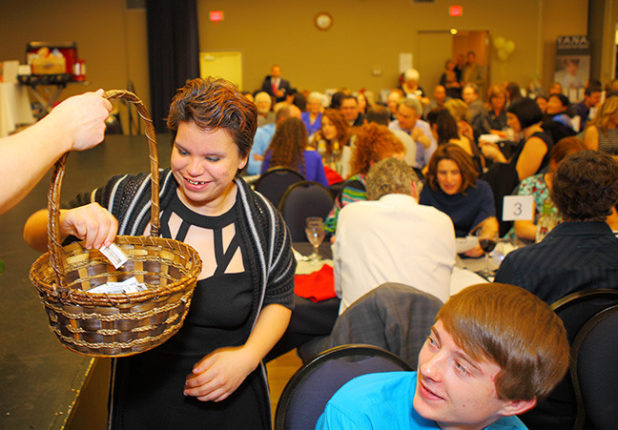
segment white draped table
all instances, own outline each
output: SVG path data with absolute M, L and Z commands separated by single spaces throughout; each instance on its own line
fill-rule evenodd
M 31 108 L 27 88 L 19 84 L 0 82 L 0 137 L 6 136 L 15 131 L 18 125 L 33 124 L 35 121 Z

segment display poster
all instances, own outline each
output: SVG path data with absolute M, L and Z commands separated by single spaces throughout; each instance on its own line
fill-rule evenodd
M 578 100 L 583 99 L 583 91 L 588 81 L 590 74 L 590 43 L 586 35 L 572 35 L 568 36 L 560 36 L 557 38 L 554 80 L 562 85 L 563 91 L 571 100 Z

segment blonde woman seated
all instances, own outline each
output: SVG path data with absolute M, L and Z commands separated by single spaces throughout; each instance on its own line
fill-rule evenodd
M 474 126 L 475 131 L 477 135 L 488 134 L 494 134 L 502 138 L 506 138 L 507 120 L 506 109 L 508 94 L 505 88 L 501 85 L 492 85 L 488 92 L 488 101 L 486 107 L 486 111 L 483 112 Z
M 562 218 L 558 210 L 555 206 L 551 198 L 552 182 L 554 173 L 562 160 L 569 154 L 586 149 L 583 142 L 579 139 L 574 137 L 568 137 L 562 139 L 555 145 L 550 154 L 549 168 L 548 172 L 531 176 L 523 180 L 519 186 L 517 195 L 529 195 L 533 197 L 533 202 L 534 220 L 519 220 L 514 222 L 514 226 L 507 234 L 507 238 L 511 238 L 516 237 L 523 240 L 534 241 L 536 236 L 537 228 L 537 223 L 545 203 L 549 202 L 551 206 L 551 213 L 554 218 L 560 222 Z
M 600 106 L 594 119 L 589 122 L 585 130 L 584 140 L 585 144 L 588 149 L 603 151 L 613 156 L 618 156 L 618 95 L 610 97 Z
M 425 205 L 432 206 L 449 215 L 454 225 L 456 237 L 464 237 L 470 234 L 478 228 L 483 228 L 488 235 L 492 235 L 498 232 L 498 223 L 495 215 L 494 198 L 490 186 L 486 182 L 477 179 L 478 174 L 474 168 L 472 159 L 462 148 L 454 144 L 446 144 L 439 147 L 434 153 L 429 163 L 426 178 L 426 183 L 420 195 L 419 203 Z M 479 246 L 466 252 L 467 257 L 475 257 L 483 255 Z
M 460 99 L 451 99 L 444 102 L 444 107 L 449 110 L 451 114 L 455 119 L 457 123 L 459 134 L 460 135 L 467 138 L 472 141 L 474 138 L 474 132 L 472 126 L 467 122 L 466 118 L 468 110 L 467 104 Z
M 307 180 L 319 182 L 327 188 L 329 185 L 324 170 L 321 157 L 315 150 L 306 149 L 308 144 L 307 132 L 304 123 L 299 118 L 288 118 L 281 123 L 277 128 L 269 147 L 266 151 L 263 163 L 261 169 L 262 174 L 271 167 L 277 166 L 290 168 L 299 171 Z

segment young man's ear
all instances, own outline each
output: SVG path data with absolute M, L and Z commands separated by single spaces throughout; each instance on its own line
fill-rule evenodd
M 528 400 L 512 400 L 506 401 L 505 405 L 502 411 L 501 415 L 505 416 L 509 416 L 518 415 L 523 413 L 531 409 L 536 406 L 537 402 L 536 398 Z
M 411 184 L 411 190 L 413 199 L 414 197 L 418 202 L 419 196 L 417 184 L 415 180 L 413 180 Z

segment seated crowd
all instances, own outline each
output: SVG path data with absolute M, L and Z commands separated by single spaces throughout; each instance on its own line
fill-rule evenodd
M 364 316 L 349 317 L 368 297 L 378 303 L 380 291 L 389 291 L 391 302 L 399 294 L 422 295 L 435 305 L 431 320 L 412 321 L 411 298 L 389 307 L 390 318 L 364 318 L 373 324 L 363 335 L 383 337 L 383 348 L 413 356 L 414 371 L 375 373 L 351 379 L 330 399 L 317 423 L 317 429 L 572 429 L 576 407 L 573 400 L 554 402 L 554 388 L 568 379 L 569 339 L 566 326 L 550 305 L 572 293 L 595 289 L 618 290 L 618 82 L 608 89 L 602 102 L 600 82 L 590 82 L 582 101 L 573 105 L 556 84 L 545 97 L 527 98 L 514 83 L 490 86 L 485 104 L 481 69 L 473 53 L 449 62 L 432 99 L 419 84 L 419 72 L 410 68 L 380 104 L 369 92 L 338 91 L 329 98 L 320 93 L 295 91 L 275 64 L 257 94 L 242 94 L 227 80 L 192 79 L 175 95 L 168 120 L 173 146 L 169 169 L 160 170 L 162 234 L 196 247 L 203 263 L 192 305 L 181 332 L 162 347 L 114 363 L 110 396 L 110 428 L 190 428 L 197 423 L 220 428 L 271 428 L 265 364 L 290 331 L 304 339 L 293 346 L 332 345 L 335 338 L 346 343 L 337 327 Z M 297 261 L 291 248 L 291 234 L 283 214 L 239 175 L 257 176 L 279 167 L 295 170 L 327 195 L 324 225 L 332 245 L 334 290 L 339 311 L 331 334 L 320 339 L 302 331 L 294 288 Z M 117 234 L 151 234 L 148 175 L 125 175 L 112 178 L 105 186 L 79 195 L 58 217 L 60 239 L 82 240 L 86 249 L 111 244 Z M 488 255 L 483 238 L 500 238 L 522 246 L 505 255 L 490 284 L 491 274 L 478 275 L 457 267 L 458 262 Z M 48 213 L 44 209 L 31 215 L 24 228 L 24 241 L 42 251 L 47 244 Z M 531 218 L 510 223 L 502 219 L 504 195 L 531 196 Z M 416 345 L 404 332 L 423 335 L 424 343 Z M 463 249 L 458 245 L 476 235 L 478 240 Z
M 580 103 L 571 103 L 558 84 L 534 99 L 524 96 L 516 83 L 490 85 L 484 102 L 481 80 L 475 82 L 476 66 L 472 57 L 466 67 L 449 60 L 431 99 L 418 84 L 419 74 L 413 69 L 403 74 L 401 86 L 391 89 L 383 103 L 373 100 L 372 93 L 343 90 L 332 95 L 330 105 L 321 93 L 309 92 L 307 109 L 301 115 L 308 137 L 301 133 L 294 144 L 277 139 L 277 132 L 268 147 L 261 145 L 262 173 L 270 166 L 279 165 L 297 168 L 306 178 L 324 183 L 324 178 L 307 170 L 307 154 L 317 154 L 335 197 L 335 203 L 325 222 L 333 247 L 334 278 L 340 316 L 371 291 L 385 283 L 403 284 L 432 295 L 445 303 L 419 356 L 417 373 L 367 376 L 354 379 L 336 394 L 327 407 L 317 428 L 527 428 L 513 416 L 528 411 L 522 419 L 529 428 L 570 428 L 574 420 L 575 404 L 559 411 L 535 407 L 564 375 L 569 354 L 561 323 L 542 301 L 550 304 L 572 292 L 595 288 L 618 288 L 618 93 L 608 89 L 602 102 L 603 87 L 597 82 L 590 82 Z M 485 255 L 478 244 L 460 252 L 455 241 L 478 232 L 528 245 L 508 255 L 496 273 L 496 283 L 489 288 L 469 287 L 453 297 L 456 254 L 464 258 Z M 532 196 L 532 220 L 502 221 L 502 199 L 508 195 Z M 548 373 L 535 377 L 522 367 L 510 368 L 508 355 L 515 354 L 523 367 L 526 361 L 553 361 L 556 368 L 534 371 Z M 481 378 L 488 378 L 489 389 L 465 399 L 465 383 L 481 383 Z M 556 226 L 539 244 L 539 219 L 549 214 Z M 525 319 L 524 302 L 538 310 L 546 322 Z M 544 340 L 525 340 L 527 326 L 543 328 Z M 289 158 L 273 157 L 290 145 L 297 153 Z M 522 372 L 530 377 L 510 383 L 504 381 L 517 376 L 508 372 Z M 515 329 L 522 340 L 515 345 L 507 332 Z M 497 353 L 487 342 L 501 345 L 507 350 Z M 291 97 L 276 112 L 296 103 Z M 293 120 L 277 121 L 277 130 Z M 546 415 L 540 422 L 534 414 Z

